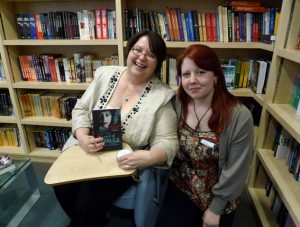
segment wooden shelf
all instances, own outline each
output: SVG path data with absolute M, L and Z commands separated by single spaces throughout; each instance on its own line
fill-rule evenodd
M 273 150 L 258 149 L 257 154 L 264 168 L 268 174 L 274 185 L 279 195 L 285 204 L 285 205 L 292 217 L 297 226 L 300 226 L 300 211 L 299 213 L 300 207 L 300 182 L 297 182 L 293 177 L 291 173 L 289 173 L 288 168 L 284 160 L 276 160 L 273 155 Z
M 50 150 L 46 148 L 36 148 L 31 151 L 33 152 L 30 152 L 30 158 L 35 161 L 43 162 L 47 162 L 51 163 L 55 161 L 58 158 L 61 153 L 61 151 L 57 149 L 55 150 Z
M 63 90 L 78 90 L 85 91 L 90 84 L 91 83 L 76 83 L 58 82 L 33 82 L 21 81 L 19 82 L 13 83 L 13 88 L 24 89 L 38 89 Z
M 17 123 L 17 120 L 15 116 L 0 116 L 0 122 L 3 123 Z
M 267 227 L 272 227 L 277 226 L 277 225 L 274 214 L 272 212 L 270 208 L 271 206 L 271 204 L 269 200 L 266 195 L 266 192 L 264 188 L 248 188 L 248 191 L 249 193 L 257 213 L 260 219 L 262 226 Z
M 116 46 L 118 45 L 118 41 L 109 39 L 110 40 L 85 40 L 75 39 L 47 40 L 29 40 L 31 39 L 21 40 L 17 39 L 15 40 L 3 40 L 3 45 L 6 46 L 80 46 L 108 46 Z
M 21 156 L 19 155 L 23 156 L 27 154 L 24 153 L 24 150 L 22 148 L 22 147 L 5 146 L 4 146 L 0 146 L 0 153 L 5 154 L 14 155 Z
M 50 126 L 65 127 L 70 127 L 72 126 L 72 122 L 65 119 L 61 119 L 53 117 L 27 117 L 21 120 L 21 122 L 22 124 L 31 125 Z
M 0 81 L 0 88 L 8 88 L 8 84 L 6 80 L 4 81 Z
M 278 56 L 282 57 L 283 58 L 287 59 L 291 61 L 293 61 L 297 63 L 300 63 L 300 50 L 294 49 L 279 49 L 277 52 Z
M 300 118 L 296 114 L 296 110 L 293 108 L 288 104 L 267 104 L 267 109 L 270 113 L 290 134 L 299 142 L 300 142 Z

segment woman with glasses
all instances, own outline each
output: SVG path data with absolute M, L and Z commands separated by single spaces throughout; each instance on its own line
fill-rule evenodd
M 168 226 L 177 227 L 192 227 L 196 226 L 203 227 L 229 227 L 233 226 L 234 215 L 239 201 L 238 197 L 243 190 L 250 165 L 251 156 L 253 149 L 253 121 L 250 111 L 243 105 L 227 90 L 223 71 L 216 53 L 208 46 L 196 44 L 187 47 L 177 59 L 177 69 L 179 80 L 179 86 L 177 95 L 176 110 L 178 118 L 178 136 L 180 148 L 174 160 L 171 170 L 168 186 L 159 215 L 157 226 L 162 227 Z
M 156 33 L 152 31 L 143 31 L 131 37 L 127 44 L 127 66 L 104 66 L 96 69 L 95 78 L 83 95 L 78 101 L 72 112 L 72 135 L 63 148 L 63 151 L 74 145 L 79 145 L 88 153 L 100 152 L 105 145 L 101 138 L 94 138 L 91 133 L 92 120 L 91 115 L 92 109 L 120 108 L 122 125 L 123 141 L 131 146 L 134 152 L 117 158 L 118 166 L 123 169 L 138 169 L 156 166 L 166 168 L 170 167 L 178 148 L 176 115 L 170 102 L 175 93 L 171 88 L 160 81 L 157 76 L 161 70 L 162 63 L 166 57 L 166 46 L 163 39 Z M 71 219 L 70 226 L 105 226 L 105 216 L 110 209 L 114 201 L 119 197 L 131 186 L 138 183 L 131 177 L 124 177 L 63 185 L 54 187 L 57 198 L 64 210 Z

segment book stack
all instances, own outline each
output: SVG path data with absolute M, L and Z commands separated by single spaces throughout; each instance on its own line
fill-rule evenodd
M 16 167 L 12 160 L 9 156 L 9 155 L 6 154 L 0 157 L 0 175 L 1 175 L 8 172 L 13 172 L 16 168 Z

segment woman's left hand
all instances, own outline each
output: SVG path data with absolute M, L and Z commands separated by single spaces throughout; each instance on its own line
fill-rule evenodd
M 204 212 L 203 219 L 202 217 L 203 221 L 203 227 L 219 227 L 220 221 L 220 215 L 214 213 L 208 209 Z
M 149 165 L 148 162 L 150 153 L 151 152 L 142 150 L 138 150 L 131 153 L 123 155 L 123 156 L 117 158 L 118 166 L 124 170 L 135 169 L 147 166 Z

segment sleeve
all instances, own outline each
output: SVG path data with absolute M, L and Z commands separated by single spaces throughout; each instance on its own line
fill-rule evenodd
M 101 86 L 101 84 L 103 88 L 103 84 L 101 80 L 101 76 L 105 73 L 106 69 L 106 67 L 99 67 L 96 71 L 95 75 L 96 75 L 94 79 L 82 96 L 80 99 L 78 99 L 76 104 L 72 111 L 72 133 L 74 136 L 74 132 L 79 128 L 84 127 L 90 128 L 91 126 L 91 121 L 90 114 L 96 103 L 98 99 L 100 94 Z
M 249 169 L 253 150 L 254 137 L 254 133 L 253 120 L 250 112 L 247 108 L 243 106 L 242 110 L 236 115 L 238 115 L 231 124 L 232 124 L 230 128 L 231 132 L 226 139 L 228 140 L 227 142 L 226 151 L 227 155 L 225 163 L 221 171 L 218 183 L 212 188 L 212 192 L 214 196 L 213 200 L 209 206 L 209 209 L 216 214 L 220 214 L 224 208 L 227 202 L 232 200 L 238 197 L 241 193 L 245 184 Z
M 153 128 L 150 139 L 150 143 L 151 147 L 158 147 L 164 149 L 167 155 L 167 161 L 166 166 L 162 166 L 165 167 L 170 167 L 172 163 L 177 151 L 179 147 L 178 145 L 177 132 L 177 118 L 174 110 L 170 102 L 168 102 L 168 103 L 160 108 L 159 109 L 156 113 L 155 120 Z

